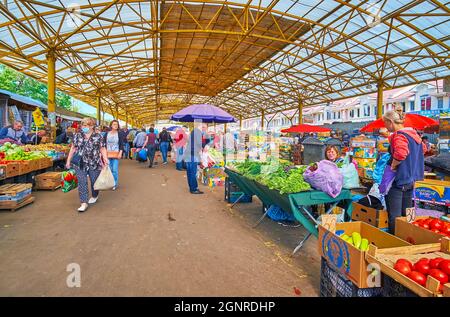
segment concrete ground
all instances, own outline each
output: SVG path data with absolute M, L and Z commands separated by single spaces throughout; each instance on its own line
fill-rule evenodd
M 267 219 L 256 230 L 250 227 L 261 216 L 261 203 L 254 197 L 252 204 L 240 204 L 231 209 L 224 200 L 222 187 L 212 189 L 201 186 L 206 195 L 192 195 L 188 193 L 185 173 L 176 171 L 172 164 L 151 169 L 134 161 L 121 161 L 119 187 L 117 191 L 102 192 L 98 202 L 82 215 L 75 210 L 79 207 L 78 192 L 34 192 L 36 199 L 34 203 L 15 212 L 0 212 L 0 296 L 318 296 L 320 260 L 317 250 L 317 239 L 311 238 L 296 256 L 290 258 L 290 253 L 304 234 L 304 229 L 296 227 L 285 227 Z M 67 268 L 70 263 L 79 264 L 81 271 L 81 288 L 71 288 L 67 286 L 68 273 Z

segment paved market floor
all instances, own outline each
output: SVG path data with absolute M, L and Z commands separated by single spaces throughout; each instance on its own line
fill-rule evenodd
M 223 187 L 212 189 L 202 187 L 206 195 L 192 195 L 187 192 L 185 173 L 176 171 L 172 164 L 151 169 L 134 161 L 122 161 L 120 171 L 120 188 L 115 192 L 104 192 L 96 205 L 83 214 L 75 212 L 79 205 L 76 191 L 65 194 L 60 191 L 50 192 L 35 192 L 36 202 L 16 212 L 0 212 L 0 296 L 299 296 L 318 296 L 320 261 L 317 251 L 317 240 L 313 237 L 296 256 L 291 259 L 290 252 L 305 233 L 302 229 L 282 226 L 267 219 L 256 229 L 251 228 L 252 223 L 261 215 L 261 205 L 256 198 L 252 204 L 240 204 L 232 210 L 223 200 Z M 81 269 L 81 288 L 71 288 L 67 287 L 67 266 L 71 263 L 78 263 Z

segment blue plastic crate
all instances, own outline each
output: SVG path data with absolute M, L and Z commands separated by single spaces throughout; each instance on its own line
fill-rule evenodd
M 359 288 L 356 286 L 341 273 L 330 266 L 328 262 L 322 257 L 321 260 L 320 292 L 320 297 L 382 297 L 382 287 L 372 288 Z
M 419 296 L 406 287 L 399 283 L 389 276 L 385 274 L 383 274 L 382 279 L 383 290 L 382 295 L 383 293 L 383 297 L 419 297 Z

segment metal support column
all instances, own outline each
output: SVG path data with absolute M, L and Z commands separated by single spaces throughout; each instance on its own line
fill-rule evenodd
M 261 109 L 261 130 L 264 130 L 265 118 L 265 110 L 263 109 Z
M 377 119 L 381 118 L 383 114 L 383 84 L 380 80 L 377 85 Z
M 54 51 L 50 50 L 47 55 L 48 77 L 47 83 L 48 93 L 48 117 L 50 121 L 51 131 L 51 138 L 53 142 L 56 138 L 56 77 L 55 62 L 56 60 Z
M 96 103 L 97 113 L 96 117 L 97 121 L 97 125 L 100 126 L 101 124 L 101 98 L 99 90 L 96 95 Z
M 298 124 L 302 124 L 303 122 L 303 100 L 301 99 L 299 99 L 298 105 L 298 109 L 299 115 L 298 113 L 299 118 L 298 120 Z

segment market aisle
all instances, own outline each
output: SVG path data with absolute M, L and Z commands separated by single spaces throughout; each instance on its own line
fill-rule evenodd
M 302 296 L 316 296 L 318 287 L 318 259 L 315 239 L 307 244 L 307 252 L 291 260 L 287 255 L 291 245 L 277 242 L 288 230 L 268 221 L 262 224 L 256 231 L 248 226 L 259 214 L 259 204 L 241 205 L 231 212 L 223 200 L 223 188 L 201 195 L 190 195 L 187 191 L 185 173 L 177 172 L 172 165 L 150 169 L 133 161 L 121 161 L 119 191 L 102 193 L 98 203 L 82 215 L 75 211 L 79 206 L 76 191 L 65 194 L 61 192 L 35 192 L 36 203 L 14 213 L 0 212 L 0 296 L 18 296 L 22 295 L 41 296 L 206 296 L 294 296 L 294 286 L 302 291 Z M 68 288 L 66 284 L 68 263 L 78 263 L 81 268 L 81 288 Z M 297 239 L 297 227 L 294 235 L 287 236 L 288 240 Z M 168 213 L 176 220 L 169 220 Z

